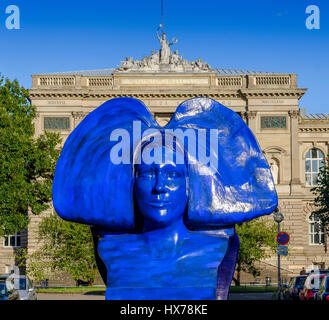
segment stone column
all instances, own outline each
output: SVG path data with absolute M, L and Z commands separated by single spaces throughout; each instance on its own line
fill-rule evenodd
M 257 112 L 255 111 L 246 111 L 244 112 L 240 112 L 240 115 L 241 117 L 249 127 L 255 135 L 256 133 L 256 120 Z
M 256 120 L 257 112 L 255 111 L 243 111 L 245 112 L 240 112 L 240 116 L 252 131 L 255 135 L 256 133 Z
M 247 111 L 248 125 L 249 127 L 256 136 L 256 121 L 257 111 Z
M 77 127 L 80 122 L 88 115 L 88 112 L 72 112 L 72 114 L 74 121 L 74 127 L 73 129 Z
M 43 128 L 41 121 L 41 117 L 39 112 L 36 113 L 36 118 L 34 120 L 35 131 L 35 135 L 36 139 L 42 132 Z
M 290 184 L 291 188 L 291 194 L 301 193 L 300 170 L 300 158 L 299 151 L 298 136 L 299 124 L 298 126 L 299 111 L 297 110 L 292 110 L 288 112 L 290 117 L 290 132 L 291 142 L 290 140 L 291 146 L 291 180 Z
M 248 121 L 247 112 L 246 112 L 242 111 L 244 112 L 239 112 L 240 115 L 244 122 L 248 125 Z

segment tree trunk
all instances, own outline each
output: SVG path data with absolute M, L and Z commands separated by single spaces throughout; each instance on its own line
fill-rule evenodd
M 235 279 L 233 276 L 233 280 L 235 284 L 235 286 L 240 286 L 240 278 L 241 268 L 239 264 L 237 266 L 236 272 L 237 270 L 237 275 Z

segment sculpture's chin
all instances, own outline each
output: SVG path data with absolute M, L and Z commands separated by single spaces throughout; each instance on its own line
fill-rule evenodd
M 177 222 L 178 219 L 174 219 L 170 218 L 165 215 L 160 215 L 158 216 L 154 216 L 147 218 L 144 219 L 144 223 L 143 224 L 146 229 L 150 229 L 154 230 L 155 229 L 159 229 L 168 227 L 176 222 Z
M 167 206 L 156 206 L 148 205 L 143 207 L 143 211 L 139 214 L 139 218 L 144 226 L 148 229 L 157 229 L 167 227 L 173 224 L 182 219 L 184 213 L 180 211 L 176 211 L 172 208 Z

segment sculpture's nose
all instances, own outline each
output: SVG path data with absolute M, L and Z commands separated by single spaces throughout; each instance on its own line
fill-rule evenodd
M 165 179 L 164 178 L 162 175 L 163 174 L 157 174 L 156 177 L 156 179 L 154 187 L 154 192 L 157 193 L 165 193 L 166 191 Z

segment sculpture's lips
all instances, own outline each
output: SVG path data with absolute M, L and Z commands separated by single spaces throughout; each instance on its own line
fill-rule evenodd
M 169 205 L 171 203 L 167 201 L 150 201 L 152 202 L 147 202 L 147 204 L 153 207 L 165 207 Z

